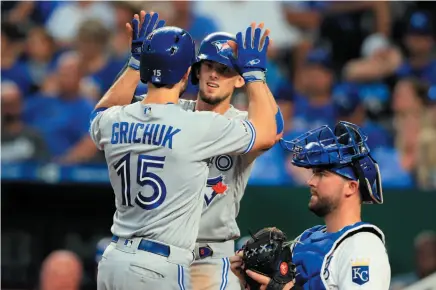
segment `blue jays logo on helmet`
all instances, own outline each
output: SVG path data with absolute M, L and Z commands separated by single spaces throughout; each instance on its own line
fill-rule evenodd
M 362 197 L 363 203 L 374 203 L 379 204 L 383 203 L 383 197 L 380 171 L 377 163 L 370 154 L 370 150 L 366 142 L 367 137 L 357 125 L 347 122 L 342 121 L 337 124 L 333 130 L 326 125 L 310 131 L 290 141 L 280 140 L 281 146 L 292 153 L 292 164 L 299 167 L 312 168 L 324 168 L 348 179 L 358 181 Z
M 192 70 L 191 75 L 191 80 L 194 85 L 198 84 L 198 79 L 195 72 L 200 62 L 205 60 L 217 62 L 221 64 L 225 65 L 233 69 L 234 67 L 229 56 L 232 55 L 232 50 L 228 42 L 231 41 L 237 41 L 234 35 L 224 32 L 215 32 L 205 37 L 201 43 L 198 51 L 197 58 L 196 67 Z
M 232 49 L 229 44 L 228 41 L 229 40 L 217 40 L 210 43 L 215 46 L 217 50 L 217 53 L 223 57 L 228 59 L 228 55 L 232 54 Z
M 151 33 L 143 43 L 140 64 L 140 76 L 143 83 L 151 82 L 157 84 L 162 84 L 169 85 L 178 83 L 183 77 L 190 67 L 195 61 L 195 44 L 190 34 L 181 28 L 168 26 L 157 29 Z

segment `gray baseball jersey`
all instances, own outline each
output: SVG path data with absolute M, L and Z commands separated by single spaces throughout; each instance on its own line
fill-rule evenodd
M 240 206 L 240 202 L 244 193 L 254 162 L 250 162 L 246 155 L 221 154 L 216 151 L 216 156 L 212 158 L 209 164 L 209 174 L 204 194 L 203 210 L 197 242 L 217 242 L 236 239 L 240 236 L 240 231 L 236 221 Z M 232 106 L 226 112 L 224 116 L 231 119 L 244 120 L 248 120 L 248 112 L 238 110 Z M 181 100 L 179 102 L 183 109 L 191 111 L 195 110 L 195 101 Z
M 209 159 L 218 154 L 244 154 L 252 148 L 255 140 L 255 129 L 249 121 L 230 119 L 212 112 L 189 112 L 174 104 L 144 104 L 138 102 L 130 105 L 112 107 L 108 109 L 97 109 L 91 116 L 90 134 L 98 149 L 104 150 L 111 184 L 114 190 L 116 209 L 113 220 L 112 234 L 127 238 L 135 236 L 148 238 L 182 248 L 193 250 L 197 236 L 204 197 L 204 188 L 207 183 L 208 173 L 207 166 Z

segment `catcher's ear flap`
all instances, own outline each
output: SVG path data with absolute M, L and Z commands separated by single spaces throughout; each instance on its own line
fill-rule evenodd
M 380 170 L 378 165 L 376 161 L 369 155 L 365 157 L 354 161 L 353 162 L 353 166 L 356 171 L 359 181 L 360 188 L 362 199 L 362 203 L 369 204 L 383 204 L 383 194 L 382 187 Z

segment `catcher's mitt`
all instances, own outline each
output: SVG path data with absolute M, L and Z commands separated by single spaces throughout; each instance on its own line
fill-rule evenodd
M 251 270 L 263 275 L 270 277 L 271 281 L 268 286 L 267 290 L 283 289 L 284 285 L 295 279 L 295 266 L 292 262 L 292 254 L 289 245 L 287 245 L 285 234 L 280 230 L 274 227 L 272 228 L 265 228 L 252 235 L 252 239 L 248 240 L 242 249 L 243 251 L 244 273 L 247 284 L 249 285 L 251 290 L 259 289 L 261 285 L 249 277 L 245 272 L 245 270 Z

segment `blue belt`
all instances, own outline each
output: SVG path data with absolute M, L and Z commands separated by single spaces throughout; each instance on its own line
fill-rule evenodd
M 213 255 L 213 251 L 211 247 L 207 245 L 208 246 L 199 247 L 199 253 L 200 259 L 201 259 L 212 256 Z
M 170 247 L 166 245 L 156 242 L 144 239 L 142 239 L 138 246 L 138 250 L 141 250 L 166 257 L 169 257 L 170 253 Z M 119 239 L 119 237 L 114 235 L 112 238 L 112 242 L 117 243 Z M 125 239 L 124 245 L 126 245 L 129 243 L 129 239 Z

